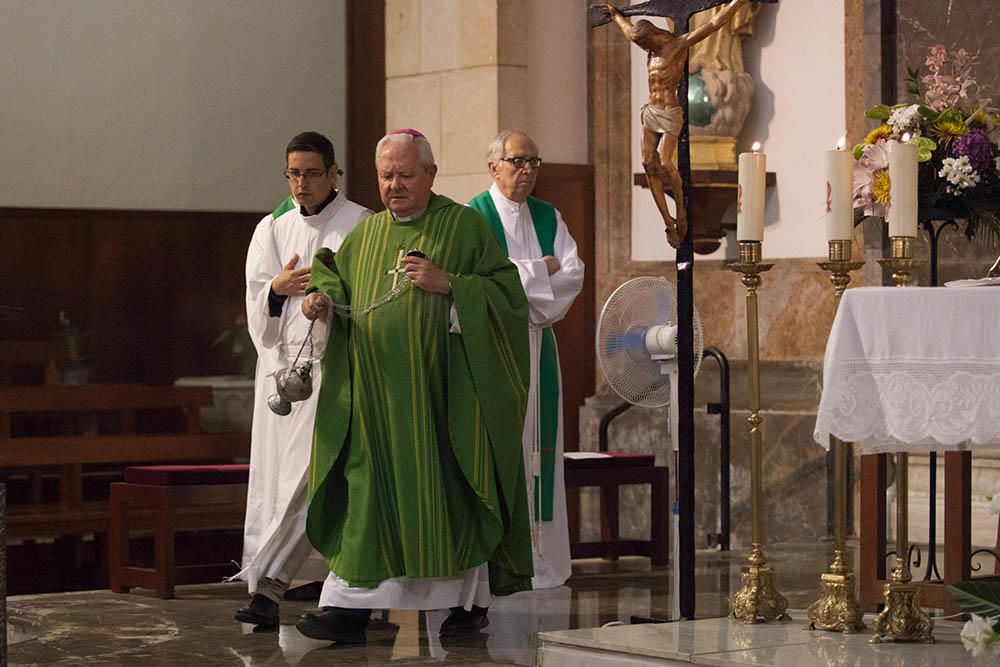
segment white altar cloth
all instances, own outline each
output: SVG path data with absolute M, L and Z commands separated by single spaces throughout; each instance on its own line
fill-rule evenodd
M 822 393 L 814 434 L 816 442 L 827 448 L 831 434 L 844 441 L 858 443 L 859 453 L 957 451 L 1000 446 L 1000 289 L 987 287 L 931 288 L 864 287 L 845 291 L 826 348 Z

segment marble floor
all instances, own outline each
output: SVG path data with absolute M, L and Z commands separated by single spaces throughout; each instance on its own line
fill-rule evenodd
M 490 624 L 478 638 L 442 644 L 436 632 L 446 612 L 394 611 L 374 614 L 366 647 L 337 647 L 301 636 L 293 626 L 299 615 L 313 608 L 314 602 L 283 602 L 281 627 L 278 631 L 260 632 L 232 620 L 232 612 L 246 600 L 242 584 L 217 584 L 179 587 L 176 600 L 161 600 L 142 590 L 125 595 L 96 591 L 12 597 L 8 600 L 10 665 L 108 664 L 113 665 L 404 665 L 440 662 L 469 665 L 533 665 L 536 658 L 537 632 L 598 627 L 617 620 L 627 624 L 648 618 L 668 619 L 672 592 L 667 569 L 651 569 L 646 558 L 623 558 L 618 561 L 583 560 L 574 562 L 574 573 L 567 585 L 558 589 L 518 594 L 496 601 L 489 614 Z M 769 546 L 765 551 L 777 573 L 777 589 L 788 598 L 791 609 L 805 609 L 816 597 L 818 574 L 830 563 L 831 545 L 823 544 Z M 703 620 L 726 615 L 729 595 L 739 584 L 739 571 L 747 552 L 698 552 L 696 576 L 696 614 Z M 798 659 L 786 664 L 907 664 L 903 662 L 846 662 L 832 658 L 830 662 Z M 797 633 L 802 619 L 781 626 Z

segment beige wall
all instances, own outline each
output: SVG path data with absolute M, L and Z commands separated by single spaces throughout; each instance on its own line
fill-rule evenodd
M 525 129 L 535 138 L 546 161 L 573 164 L 589 163 L 587 75 L 588 40 L 587 8 L 590 0 L 535 0 L 527 3 L 526 26 L 527 91 Z
M 432 144 L 439 169 L 435 190 L 464 202 L 489 185 L 484 152 L 489 141 L 501 128 L 520 127 L 534 135 L 546 160 L 553 162 L 587 163 L 586 56 L 586 4 L 573 0 L 386 0 L 386 126 L 390 130 L 408 126 L 424 132 Z
M 281 175 L 284 145 L 295 132 L 313 128 L 329 135 L 342 155 L 346 148 L 345 63 L 345 0 L 303 0 L 290 3 L 251 0 L 6 0 L 0 4 L 0 81 L 4 102 L 0 107 L 0 160 L 7 168 L 0 185 L 0 206 L 223 210 L 268 210 L 288 193 Z

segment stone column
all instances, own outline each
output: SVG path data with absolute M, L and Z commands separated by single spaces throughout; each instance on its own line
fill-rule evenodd
M 523 126 L 527 86 L 524 20 L 527 0 L 386 0 L 386 127 L 388 131 L 404 127 L 417 129 L 424 133 L 432 144 L 439 169 L 435 184 L 436 191 L 462 202 L 482 191 L 489 183 L 485 168 L 485 149 L 490 139 L 502 128 Z

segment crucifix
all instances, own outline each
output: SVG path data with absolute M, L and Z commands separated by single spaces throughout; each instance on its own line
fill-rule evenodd
M 691 177 L 688 114 L 688 50 L 691 44 L 703 39 L 723 25 L 746 0 L 652 0 L 619 8 L 608 5 L 591 5 L 588 16 L 592 28 L 614 21 L 628 38 L 649 53 L 647 63 L 650 97 L 642 112 L 643 138 L 643 165 L 651 192 L 663 219 L 668 243 L 676 249 L 678 304 L 678 404 L 670 408 L 678 411 L 677 500 L 679 509 L 677 598 L 681 618 L 693 619 L 695 611 L 694 472 L 694 414 L 693 243 L 688 228 Z M 688 33 L 691 15 L 723 4 L 728 4 L 713 20 L 692 33 Z M 664 17 L 672 19 L 674 32 L 663 30 L 642 19 L 634 25 L 625 17 L 638 15 Z M 663 195 L 667 187 L 676 202 L 676 218 L 670 215 Z M 673 157 L 676 150 L 678 167 L 673 168 Z
M 406 251 L 404 248 L 400 248 L 397 258 L 395 268 L 391 268 L 386 271 L 386 275 L 392 275 L 393 279 L 392 284 L 392 289 L 396 289 L 400 275 L 405 273 L 405 268 L 402 264 L 402 261 L 406 255 Z

